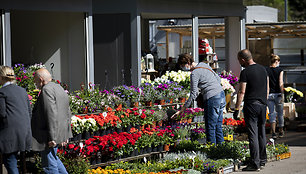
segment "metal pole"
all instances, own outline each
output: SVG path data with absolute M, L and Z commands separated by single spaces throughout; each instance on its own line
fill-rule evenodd
M 198 59 L 199 53 L 198 55 L 199 51 L 198 46 L 199 48 L 198 39 L 199 34 L 198 31 L 198 18 L 197 16 L 193 16 L 192 19 L 192 43 L 193 53 L 192 51 L 193 57 L 195 62 L 198 63 L 199 61 L 199 57 Z
M 287 13 L 288 9 L 286 8 L 288 8 L 287 5 L 287 0 L 285 0 L 285 21 L 287 21 Z

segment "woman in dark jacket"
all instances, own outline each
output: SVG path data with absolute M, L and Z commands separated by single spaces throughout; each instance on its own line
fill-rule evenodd
M 15 79 L 14 72 L 12 68 L 7 66 L 0 66 L 0 84 L 2 87 L 0 90 L 0 152 L 3 156 L 4 164 L 9 174 L 18 174 L 17 161 L 17 153 L 20 151 L 29 151 L 31 146 L 31 141 L 32 137 L 31 130 L 31 109 L 29 101 L 28 96 L 25 89 L 14 84 Z

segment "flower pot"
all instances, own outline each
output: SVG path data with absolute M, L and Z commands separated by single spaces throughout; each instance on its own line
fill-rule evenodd
M 102 163 L 102 156 L 101 152 L 97 152 L 96 159 L 96 164 L 98 164 Z
M 161 152 L 164 150 L 164 147 L 161 143 L 158 147 L 158 151 Z
M 151 153 L 152 151 L 152 147 L 146 147 L 146 153 Z
M 130 157 L 137 156 L 136 153 L 138 153 L 138 151 L 139 150 L 135 149 L 131 152 L 130 156 L 132 156 Z
M 135 125 L 135 128 L 139 130 L 140 130 L 140 125 Z
M 169 151 L 170 149 L 170 144 L 165 144 L 164 147 L 164 151 Z
M 151 127 L 154 128 L 156 127 L 156 121 L 153 121 Z
M 133 102 L 133 104 L 132 102 L 130 106 L 133 107 L 139 107 L 139 102 Z
M 85 132 L 82 133 L 82 139 L 86 139 L 86 140 L 90 138 L 90 132 L 85 131 Z
M 162 100 L 156 100 L 156 103 L 160 105 L 165 105 L 165 100 L 164 99 Z
M 122 128 L 116 128 L 116 132 L 119 133 L 123 132 L 122 131 Z
M 121 109 L 122 108 L 122 104 L 117 104 L 116 103 L 115 108 L 117 108 Z
M 152 106 L 152 101 L 145 101 L 145 106 Z
M 140 148 L 139 153 L 139 155 L 145 154 L 145 149 L 144 148 Z
M 105 129 L 101 129 L 99 130 L 100 136 L 104 136 L 106 134 L 106 130 Z
M 158 152 L 158 146 L 154 147 L 152 147 L 152 152 Z
M 186 99 L 187 98 L 179 98 L 179 102 L 181 103 L 185 103 Z
M 87 105 L 84 109 L 83 107 L 83 114 L 87 114 L 88 112 L 88 108 Z
M 128 126 L 124 128 L 125 133 L 126 132 L 130 132 L 131 126 L 129 124 Z
M 91 156 L 90 161 L 91 166 L 92 165 L 96 165 L 97 164 L 96 160 L 96 156 L 92 155 L 94 156 Z
M 163 121 L 162 120 L 158 122 L 157 125 L 157 126 L 162 127 L 163 125 Z

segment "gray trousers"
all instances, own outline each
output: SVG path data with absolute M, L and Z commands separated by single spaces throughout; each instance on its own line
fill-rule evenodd
M 267 160 L 266 147 L 266 135 L 265 131 L 266 115 L 266 105 L 263 104 L 258 101 L 253 101 L 251 102 L 245 101 L 243 110 L 246 124 L 248 132 L 249 145 L 250 151 L 251 160 L 250 163 L 253 167 L 259 168 L 261 164 L 265 164 Z

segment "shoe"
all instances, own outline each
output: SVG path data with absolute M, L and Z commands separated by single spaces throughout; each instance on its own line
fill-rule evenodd
M 260 170 L 260 168 L 257 168 L 252 166 L 248 166 L 244 168 L 243 167 L 242 171 L 255 171 L 259 172 Z
M 272 137 L 273 139 L 277 139 L 277 137 L 276 133 L 272 133 Z
M 284 132 L 280 132 L 278 137 L 280 138 L 284 137 Z
M 264 169 L 265 165 L 264 163 L 262 164 L 260 164 L 260 169 Z

